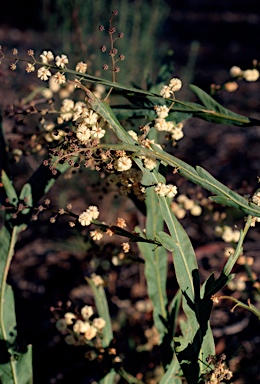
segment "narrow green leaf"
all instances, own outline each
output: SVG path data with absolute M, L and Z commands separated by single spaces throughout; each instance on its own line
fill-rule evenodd
M 32 207 L 33 205 L 32 195 L 31 186 L 29 183 L 25 183 L 23 187 L 20 194 L 19 199 L 20 201 L 24 201 L 26 206 Z M 30 208 L 27 208 L 22 211 L 23 214 L 28 214 L 30 210 Z
M 175 102 L 171 111 L 184 112 L 188 114 L 211 122 L 224 124 L 243 126 L 248 126 L 259 125 L 260 121 L 256 119 L 250 119 L 246 117 L 230 111 L 223 107 L 203 91 L 194 85 L 190 85 L 191 88 L 197 95 L 208 109 L 206 111 L 204 106 L 194 103 L 173 99 L 169 99 L 170 102 Z M 143 106 L 147 104 L 147 100 L 152 103 L 148 103 L 149 107 L 155 103 L 160 104 L 166 100 L 161 96 L 144 90 L 131 87 L 118 83 L 113 82 L 86 74 L 81 74 L 80 77 L 85 79 L 85 81 L 96 82 L 112 88 L 120 90 L 122 95 L 131 100 L 131 103 L 139 101 L 138 106 L 144 109 Z M 64 71 L 78 76 L 77 72 L 67 69 Z M 85 87 L 84 89 L 88 94 L 88 91 Z M 149 114 L 148 111 L 145 115 Z
M 168 251 L 173 252 L 175 248 L 176 244 L 174 242 L 173 238 L 168 234 L 162 231 L 161 231 L 157 233 L 156 237 L 158 240 Z
M 104 288 L 101 286 L 96 286 L 92 280 L 92 279 L 86 277 L 86 280 L 90 286 L 94 296 L 95 303 L 97 310 L 99 316 L 103 318 L 106 322 L 106 324 L 104 328 L 103 329 L 103 340 L 102 340 L 104 348 L 108 347 L 111 342 L 113 338 L 113 335 L 111 321 L 108 306 L 107 300 Z
M 151 244 L 143 243 L 138 243 L 138 246 L 145 260 L 145 273 L 149 298 L 151 299 L 154 308 L 153 315 L 155 326 L 158 331 L 160 338 L 160 343 L 167 332 L 165 324 L 167 319 L 167 313 L 166 309 L 167 303 L 166 287 L 167 273 L 167 253 L 165 249 Z M 149 188 L 147 191 L 146 204 L 147 209 L 146 228 L 146 234 L 148 238 L 154 238 L 157 231 L 160 231 L 163 227 L 163 219 L 160 210 L 158 213 L 158 202 L 156 197 L 154 191 Z M 162 321 L 164 319 L 164 324 Z
M 228 206 L 232 206 L 236 208 L 237 208 L 237 204 L 233 203 L 235 202 L 230 200 L 225 197 L 219 196 L 211 196 L 208 198 L 212 201 L 217 203 L 221 205 Z
M 170 209 L 165 200 L 159 197 L 159 201 L 163 215 L 171 235 L 173 241 L 164 233 L 159 233 L 157 236 L 160 242 L 167 248 L 173 248 L 173 260 L 176 273 L 176 277 L 183 294 L 183 309 L 187 317 L 187 331 L 184 338 L 177 339 L 176 351 L 181 367 L 185 373 L 185 377 L 189 379 L 192 384 L 197 376 L 203 369 L 203 363 L 198 362 L 198 355 L 204 363 L 206 358 L 209 354 L 214 353 L 214 342 L 211 330 L 209 324 L 209 320 L 212 304 L 210 299 L 202 301 L 200 297 L 200 287 L 197 263 L 195 253 L 186 232 Z M 191 374 L 189 364 L 192 365 L 193 372 Z M 188 359 L 190 362 L 187 366 Z
M 11 204 L 16 205 L 18 201 L 18 197 L 12 183 L 8 177 L 4 170 L 2 170 L 1 175 L 1 179 L 6 192 L 6 194 Z
M 172 360 L 172 361 L 168 367 L 167 370 L 160 381 L 159 384 L 181 384 L 182 382 L 181 377 L 177 375 L 180 373 L 180 369 L 181 369 L 177 358 L 175 354 L 174 357 Z
M 184 162 L 173 156 L 169 154 L 155 146 L 153 146 L 153 151 L 155 157 L 176 168 L 180 174 L 189 180 L 216 194 L 218 196 L 227 198 L 234 207 L 241 210 L 245 213 L 250 215 L 260 217 L 260 207 L 254 204 L 248 202 L 247 200 L 218 181 L 208 172 L 204 169 L 200 167 L 196 167 L 196 170 L 192 167 Z M 146 151 L 141 150 L 142 153 L 146 155 Z
M 194 302 L 195 292 L 196 287 L 194 287 L 194 273 L 198 268 L 195 253 L 192 246 L 189 238 L 186 232 L 181 225 L 171 210 L 165 198 L 159 197 L 159 202 L 162 214 L 170 233 L 173 240 L 170 247 L 174 247 L 173 258 L 176 273 L 176 277 L 178 281 L 180 287 L 183 292 L 187 295 L 192 302 Z M 169 238 L 167 238 L 165 245 L 165 235 L 164 233 L 162 239 L 158 233 L 158 237 L 163 245 L 167 248 L 169 244 Z
M 11 362 L 7 363 L 1 363 L 0 368 L 0 380 L 1 384 L 33 384 L 32 361 L 32 347 L 29 345 L 27 351 L 24 353 L 16 353 L 15 356 L 11 357 Z M 3 355 L 1 352 L 1 358 Z
M 228 110 L 219 104 L 202 90 L 194 85 L 190 85 L 191 88 L 201 100 L 207 106 L 208 110 L 203 107 L 205 106 L 189 102 L 184 102 L 174 99 L 168 99 L 175 102 L 172 110 L 186 111 L 199 118 L 217 123 L 224 123 L 232 125 L 240 125 L 244 126 L 259 125 L 260 121 L 242 116 Z M 126 98 L 134 97 L 135 99 L 143 97 L 145 100 L 153 98 L 161 100 L 165 102 L 165 99 L 160 95 L 152 93 L 151 92 L 117 83 L 94 76 L 87 74 L 80 74 L 80 78 L 88 82 L 100 83 L 104 85 L 121 91 L 122 95 L 125 95 Z M 77 77 L 79 76 L 78 72 L 67 69 L 66 68 L 64 72 L 72 74 Z M 50 65 L 51 68 L 58 69 L 55 65 Z M 88 93 L 87 87 L 83 89 Z M 210 106 L 214 108 L 208 108 Z
M 203 117 L 204 119 L 209 121 L 223 124 L 236 125 L 246 126 L 250 125 L 250 119 L 246 117 L 233 112 L 223 107 L 204 91 L 198 87 L 194 85 L 190 84 L 189 87 L 197 96 L 203 104 L 209 111 L 204 111 L 205 113 Z
M 0 353 L 2 362 L 0 365 L 0 379 L 2 384 L 26 384 L 32 383 L 32 364 L 31 347 L 28 347 L 24 353 L 21 353 L 18 348 L 17 339 L 17 329 L 15 313 L 14 295 L 11 287 L 6 282 L 7 276 L 14 250 L 14 246 L 20 229 L 16 227 L 10 232 L 4 225 L 0 231 L 0 280 L 1 284 L 0 289 Z
M 114 370 L 111 370 L 104 378 L 99 381 L 100 384 L 113 384 L 115 383 L 116 373 Z

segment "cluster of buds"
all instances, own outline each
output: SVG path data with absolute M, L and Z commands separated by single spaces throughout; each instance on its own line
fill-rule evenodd
M 173 198 L 176 195 L 178 191 L 177 192 L 177 187 L 171 184 L 169 184 L 167 185 L 161 182 L 155 186 L 154 190 L 158 196 Z
M 80 314 L 75 314 L 71 312 L 66 312 L 63 318 L 58 319 L 56 323 L 56 327 L 61 333 L 65 335 L 65 342 L 70 345 L 84 345 L 88 343 L 88 341 L 92 340 L 98 336 L 102 336 L 102 331 L 106 324 L 105 320 L 100 317 L 94 317 L 94 312 L 92 306 L 85 305 L 81 310 Z
M 120 53 L 118 53 L 118 49 L 114 46 L 115 41 L 124 37 L 124 34 L 121 32 L 117 33 L 116 28 L 112 25 L 112 21 L 115 16 L 118 15 L 118 11 L 114 10 L 113 12 L 112 10 L 112 16 L 109 21 L 109 29 L 108 27 L 107 31 L 103 25 L 99 26 L 99 31 L 105 31 L 108 33 L 110 41 L 110 48 L 108 49 L 106 45 L 101 45 L 100 49 L 102 53 L 108 52 L 110 57 L 111 57 L 112 67 L 111 66 L 110 68 L 108 64 L 103 64 L 103 70 L 111 70 L 113 73 L 113 81 L 115 81 L 115 73 L 121 72 L 120 71 L 120 67 L 117 66 L 116 63 L 125 59 L 124 55 Z

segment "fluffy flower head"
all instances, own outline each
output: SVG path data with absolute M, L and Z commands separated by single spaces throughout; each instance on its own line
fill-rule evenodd
M 89 139 L 91 135 L 91 132 L 89 128 L 84 124 L 80 124 L 77 129 L 76 134 L 77 137 L 81 142 L 85 144 Z
M 81 314 L 84 320 L 88 320 L 94 313 L 93 308 L 91 306 L 85 305 L 81 310 Z
M 103 318 L 99 317 L 97 319 L 96 317 L 93 321 L 93 326 L 99 330 L 102 330 L 105 326 L 106 322 Z
M 66 78 L 65 75 L 59 72 L 58 72 L 52 77 L 54 78 L 54 82 L 55 82 L 60 85 L 60 84 L 64 84 L 66 82 Z
M 48 79 L 51 75 L 51 73 L 48 68 L 44 67 L 40 67 L 37 72 L 38 79 L 39 78 L 41 79 L 39 80 L 47 81 Z
M 47 64 L 54 59 L 54 56 L 52 52 L 50 51 L 45 51 L 47 50 L 43 51 L 41 55 L 40 56 L 42 63 Z
M 117 171 L 122 172 L 130 169 L 132 165 L 132 161 L 129 157 L 125 156 L 121 156 L 123 157 L 119 157 L 114 163 L 114 167 Z
M 166 86 L 163 86 L 160 92 L 160 95 L 165 98 L 170 98 L 172 94 L 172 91 L 171 91 L 170 87 L 165 85 Z
M 61 68 L 65 68 L 66 64 L 68 64 L 68 59 L 66 55 L 62 54 L 61 56 L 56 56 L 55 61 L 56 65 Z
M 82 62 L 78 62 L 76 66 L 76 70 L 77 72 L 86 73 L 87 69 L 87 64 L 81 61 Z
M 165 105 L 163 106 L 155 106 L 154 108 L 156 113 L 158 117 L 163 119 L 167 117 L 169 112 L 169 108 Z
M 253 82 L 258 80 L 260 75 L 258 70 L 256 69 L 247 69 L 249 70 L 245 70 L 243 74 L 244 79 L 249 82 Z
M 90 206 L 87 210 L 80 214 L 78 220 L 82 226 L 86 226 L 90 225 L 91 221 L 98 218 L 99 214 L 98 208 L 95 206 Z
M 180 79 L 176 78 L 172 78 L 170 81 L 169 85 L 170 89 L 172 92 L 176 92 L 180 90 L 182 86 L 182 81 Z

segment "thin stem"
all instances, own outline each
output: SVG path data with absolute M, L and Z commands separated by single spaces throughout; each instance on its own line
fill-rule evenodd
M 251 226 L 252 221 L 252 217 L 250 214 L 247 218 L 247 220 L 243 230 L 240 232 L 240 236 L 239 241 L 237 245 L 236 249 L 233 255 L 231 255 L 226 264 L 223 270 L 223 273 L 227 276 L 229 276 L 234 265 L 238 259 L 242 252 L 242 246 L 246 235 Z
M 224 296 L 218 296 L 217 299 L 225 299 L 230 300 L 236 303 L 236 304 L 231 310 L 232 313 L 237 306 L 245 309 L 250 311 L 260 319 L 260 312 L 258 309 L 251 305 L 250 300 L 248 300 L 248 305 L 245 304 L 235 298 L 231 296 L 227 296 L 223 295 Z

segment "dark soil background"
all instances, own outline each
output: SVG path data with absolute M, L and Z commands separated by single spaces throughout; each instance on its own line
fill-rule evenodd
M 110 310 L 113 321 L 117 349 L 123 358 L 125 369 L 151 384 L 156 384 L 156 369 L 159 353 L 156 347 L 151 350 L 136 351 L 136 346 L 148 343 L 143 330 L 152 327 L 152 313 L 138 310 L 137 302 L 146 302 L 147 296 L 142 264 L 132 263 L 116 266 L 111 263 L 112 256 L 119 252 L 121 239 L 113 243 L 103 244 L 101 248 L 91 249 L 84 237 L 69 228 L 66 219 L 51 225 L 45 216 L 30 224 L 18 243 L 9 279 L 15 290 L 17 298 L 17 315 L 20 320 L 20 334 L 33 345 L 34 357 L 34 384 L 93 383 L 100 380 L 98 363 L 88 363 L 82 350 L 67 346 L 55 328 L 55 320 L 50 308 L 64 306 L 69 299 L 74 309 L 94 302 L 84 278 L 94 272 L 101 274 L 106 278 Z M 222 84 L 229 80 L 229 70 L 234 64 L 244 69 L 252 68 L 252 60 L 259 60 L 260 6 L 256 0 L 209 1 L 195 0 L 176 2 L 168 0 L 165 20 L 160 26 L 154 42 L 155 52 L 166 55 L 168 50 L 173 50 L 174 74 L 183 80 L 184 86 L 179 95 L 179 99 L 197 101 L 187 87 L 190 82 L 210 93 L 211 84 Z M 243 128 L 211 124 L 198 119 L 190 119 L 185 124 L 185 136 L 172 153 L 190 164 L 203 166 L 218 179 L 242 195 L 252 194 L 258 186 L 260 143 L 260 126 Z M 213 310 L 212 323 L 218 353 L 226 353 L 230 367 L 234 373 L 233 384 L 255 384 L 260 382 L 260 345 L 259 320 L 250 313 L 240 309 L 230 312 L 232 305 L 228 302 L 222 302 Z M 19 48 L 21 55 L 31 48 L 40 53 L 44 48 L 53 49 L 57 55 L 62 52 L 61 21 L 56 30 L 51 30 L 46 17 L 56 10 L 56 1 L 2 1 L 0 16 L 0 42 L 5 53 L 10 52 L 13 47 Z M 67 202 L 73 203 L 73 209 L 78 213 L 91 203 L 100 206 L 101 220 L 114 223 L 117 217 L 127 217 L 128 231 L 145 219 L 130 200 L 119 196 L 116 190 L 107 190 L 103 182 L 87 171 L 70 180 L 60 179 L 49 195 L 54 207 L 65 207 Z M 203 216 L 196 218 L 188 214 L 181 222 L 191 237 L 197 255 L 202 279 L 206 278 L 212 270 L 219 270 L 224 261 L 223 250 L 225 245 L 214 233 L 215 223 L 206 208 Z M 215 95 L 216 100 L 233 111 L 260 120 L 260 93 L 259 82 L 253 83 L 240 81 L 238 90 L 232 94 L 224 90 Z M 15 72 L 8 71 L 4 63 L 0 67 L 0 108 L 4 112 L 8 106 L 28 94 L 31 83 L 41 83 L 20 69 Z M 41 158 L 31 157 L 11 166 L 15 185 L 19 188 L 29 175 L 40 165 Z M 253 272 L 260 276 L 260 230 L 257 225 L 250 233 L 244 246 L 245 255 L 254 257 Z M 249 298 L 259 309 L 259 297 L 248 280 L 243 291 L 236 293 L 236 297 L 245 302 Z M 13 129 L 16 123 L 4 116 L 3 125 L 10 145 L 20 139 L 21 135 L 16 136 Z M 179 179 L 178 184 L 180 192 L 195 198 L 200 190 L 184 180 Z M 242 227 L 243 220 L 240 214 L 228 208 L 225 224 Z M 176 290 L 176 283 L 173 268 L 169 257 L 169 273 L 168 294 L 171 300 Z M 103 1 L 108 14 L 120 4 L 116 1 Z M 151 62 L 150 72 L 155 76 L 160 64 L 159 60 Z M 143 78 L 119 79 L 128 83 L 139 81 L 143 84 Z M 142 6 L 142 2 L 128 1 L 134 12 L 137 5 Z M 236 274 L 244 274 L 244 267 L 237 265 Z M 221 213 L 225 209 L 214 206 Z M 227 289 L 224 294 L 235 294 Z M 96 20 L 98 26 L 103 20 Z

